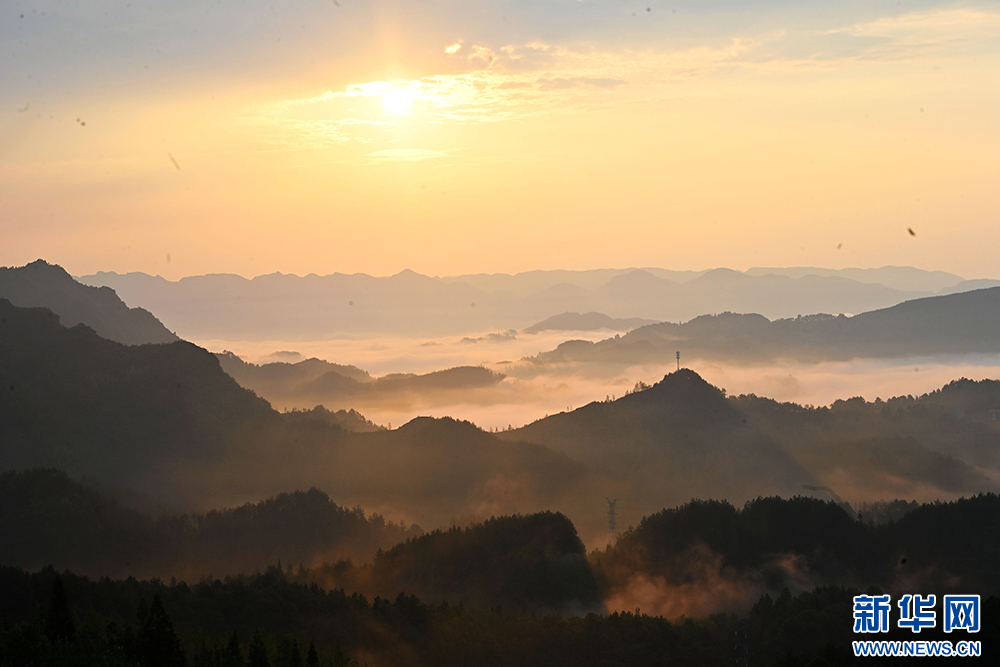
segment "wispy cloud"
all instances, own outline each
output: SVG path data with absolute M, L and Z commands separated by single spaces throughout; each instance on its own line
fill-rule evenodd
M 998 48 L 989 35 L 1000 35 L 1000 10 L 950 7 L 892 16 L 846 26 L 797 25 L 716 37 L 686 48 L 604 49 L 534 41 L 494 46 L 457 41 L 446 47 L 445 53 L 465 61 L 467 70 L 409 80 L 359 82 L 310 96 L 271 103 L 255 118 L 272 129 L 261 136 L 283 135 L 296 144 L 318 146 L 351 141 L 373 142 L 397 125 L 495 123 L 555 112 L 580 112 L 676 96 L 682 85 L 710 79 L 713 75 L 742 70 L 779 71 L 786 69 L 846 70 L 860 62 L 889 61 L 974 48 Z M 388 114 L 391 94 L 407 95 L 406 113 Z

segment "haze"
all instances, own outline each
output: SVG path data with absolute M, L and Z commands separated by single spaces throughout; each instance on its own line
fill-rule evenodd
M 230 350 L 255 363 L 292 362 L 311 357 L 355 365 L 377 375 L 402 372 L 427 373 L 451 367 L 481 365 L 507 376 L 498 385 L 460 391 L 346 398 L 342 404 L 325 403 L 328 409 L 356 409 L 378 424 L 397 426 L 421 415 L 469 420 L 486 430 L 521 426 L 541 418 L 611 396 L 620 397 L 640 382 L 652 384 L 676 368 L 673 363 L 624 365 L 568 364 L 537 366 L 519 360 L 550 349 L 565 339 L 601 340 L 608 332 L 572 331 L 523 336 L 510 340 L 470 344 L 457 337 L 449 339 L 378 339 L 319 341 L 196 341 L 209 350 Z M 827 406 L 837 400 L 860 396 L 870 401 L 930 392 L 960 377 L 976 380 L 1000 377 L 1000 355 L 961 355 L 957 356 L 920 356 L 811 363 L 787 361 L 746 365 L 685 357 L 682 364 L 732 395 L 750 393 L 805 405 Z M 268 397 L 277 409 L 312 408 L 318 401 L 303 397 L 296 400 Z M 274 355 L 275 351 L 296 351 L 298 355 Z

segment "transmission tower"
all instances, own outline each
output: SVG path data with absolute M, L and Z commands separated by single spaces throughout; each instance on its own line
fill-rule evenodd
M 617 499 L 613 500 L 606 498 L 608 505 L 608 522 L 609 532 L 612 537 L 613 538 L 617 536 L 617 520 L 616 507 Z
M 680 368 L 680 356 L 681 354 L 679 350 L 675 352 L 677 353 L 676 354 L 677 369 L 679 372 Z

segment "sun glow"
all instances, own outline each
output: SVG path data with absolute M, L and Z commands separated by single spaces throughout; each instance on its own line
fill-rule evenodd
M 408 86 L 393 86 L 382 92 L 382 101 L 383 107 L 389 114 L 400 115 L 406 113 L 411 108 L 415 95 L 415 91 Z

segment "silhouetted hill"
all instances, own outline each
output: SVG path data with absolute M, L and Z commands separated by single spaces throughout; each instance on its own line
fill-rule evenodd
M 122 575 L 146 573 L 150 561 L 170 548 L 167 537 L 149 516 L 111 500 L 92 490 L 72 481 L 65 473 L 52 469 L 36 469 L 22 473 L 8 472 L 0 474 L 0 531 L 8 537 L 0 542 L 0 564 L 35 569 L 50 564 L 96 575 Z
M 727 313 L 701 316 L 683 324 L 661 323 L 641 327 L 623 336 L 598 342 L 570 341 L 534 358 L 539 363 L 581 361 L 632 363 L 669 361 L 678 349 L 688 356 L 731 361 L 757 361 L 786 358 L 804 361 L 843 360 L 855 358 L 1000 352 L 1000 340 L 994 334 L 1000 324 L 1000 291 L 999 287 L 956 294 L 911 300 L 892 307 L 853 316 L 818 315 L 771 321 L 760 315 Z M 696 280 L 707 280 L 708 273 Z
M 575 503 L 594 475 L 586 466 L 537 445 L 503 442 L 471 425 L 450 420 L 422 420 L 402 430 L 349 433 L 324 415 L 280 414 L 224 372 L 215 356 L 187 342 L 129 347 L 101 338 L 82 325 L 67 330 L 49 310 L 17 308 L 0 299 L 0 466 L 0 470 L 50 466 L 124 487 L 138 488 L 169 504 L 200 508 L 242 502 L 292 488 L 328 488 L 339 502 L 360 504 L 399 520 L 444 526 L 452 517 L 522 512 Z
M 585 549 L 572 522 L 561 513 L 544 512 L 536 514 L 494 517 L 468 527 L 434 531 L 406 541 L 376 555 L 370 564 L 360 567 L 341 562 L 298 575 L 299 580 L 320 583 L 327 587 L 359 590 L 391 599 L 401 594 L 414 594 L 420 597 L 480 608 L 502 608 L 516 613 L 574 611 L 600 608 L 597 587 L 586 558 Z
M 467 527 L 422 534 L 422 529 L 388 523 L 378 514 L 367 516 L 359 507 L 352 510 L 334 504 L 326 494 L 314 488 L 306 492 L 284 493 L 260 502 L 222 510 L 152 519 L 71 481 L 66 474 L 49 468 L 0 474 L 0 530 L 10 538 L 0 543 L 0 565 L 38 568 L 47 564 L 97 576 L 174 576 L 189 581 L 266 569 L 279 561 L 325 573 L 326 584 L 394 598 L 400 592 L 484 607 L 503 605 L 511 609 L 560 610 L 570 604 L 580 608 L 598 605 L 596 586 L 585 557 L 585 549 L 571 521 L 561 514 L 545 513 L 495 518 Z M 370 564 L 359 568 L 347 564 L 329 565 L 344 559 Z
M 336 364 L 315 358 L 310 358 L 294 363 L 276 362 L 259 365 L 247 362 L 232 352 L 215 353 L 223 369 L 244 386 L 255 385 L 267 387 L 271 385 L 284 386 L 315 379 L 332 372 L 360 383 L 370 382 L 372 378 L 367 372 L 354 366 Z
M 538 514 L 493 518 L 465 529 L 458 528 L 430 533 L 398 545 L 375 557 L 372 568 L 373 578 L 400 591 L 411 592 L 428 599 L 443 598 L 453 603 L 460 602 L 482 607 L 501 605 L 512 610 L 561 610 L 571 605 L 577 608 L 588 608 L 598 604 L 596 585 L 586 560 L 584 546 L 571 521 L 561 514 L 547 512 Z
M 372 384 L 371 390 L 388 392 L 397 391 L 420 392 L 450 390 L 461 390 L 491 386 L 497 383 L 503 379 L 503 375 L 478 366 L 462 366 L 423 374 L 390 374 L 377 378 Z
M 613 546 L 597 554 L 601 558 L 598 578 L 605 596 L 627 595 L 639 579 L 660 581 L 659 593 L 664 610 L 670 607 L 670 594 L 694 596 L 716 594 L 736 600 L 734 592 L 743 587 L 755 598 L 766 591 L 776 595 L 786 588 L 800 591 L 833 584 L 864 589 L 875 586 L 895 595 L 917 588 L 938 594 L 974 590 L 985 596 L 1000 593 L 1000 576 L 993 565 L 1000 556 L 1000 543 L 991 527 L 1000 519 L 1000 496 L 988 494 L 946 503 L 924 504 L 896 521 L 876 526 L 859 521 L 849 508 L 810 498 L 758 498 L 737 509 L 725 502 L 699 500 L 645 517 L 636 526 L 625 531 Z
M 710 385 L 694 372 L 685 369 L 666 376 L 661 382 L 613 401 L 595 402 L 569 412 L 551 416 L 518 429 L 501 433 L 499 437 L 540 443 L 597 467 L 609 469 L 643 487 L 655 503 L 672 504 L 697 495 L 747 499 L 761 493 L 791 494 L 814 477 L 777 444 L 744 424 L 742 415 L 717 388 Z
M 640 318 L 612 318 L 601 313 L 592 312 L 583 314 L 572 312 L 567 312 L 546 319 L 525 329 L 524 333 L 538 333 L 544 331 L 595 331 L 605 329 L 616 331 L 625 331 L 645 325 L 655 323 L 649 320 Z
M 381 513 L 383 507 L 405 508 L 418 501 L 436 510 L 419 522 L 423 525 L 446 525 L 453 519 L 470 515 L 480 519 L 504 513 L 527 513 L 543 508 L 576 508 L 581 499 L 596 488 L 603 488 L 602 477 L 577 460 L 537 444 L 504 441 L 470 423 L 447 418 L 418 417 L 395 430 L 354 434 L 336 461 L 336 465 L 352 472 L 339 483 L 338 488 L 352 497 L 367 498 L 366 506 Z
M 991 478 L 1000 468 L 1000 422 L 991 422 L 990 405 L 1000 401 L 1000 383 L 956 383 L 922 398 L 904 397 L 874 404 L 858 399 L 837 402 L 830 408 L 811 408 L 750 396 L 729 398 L 688 369 L 681 369 L 651 387 L 637 386 L 635 391 L 614 401 L 597 402 L 498 434 L 501 438 L 539 443 L 601 469 L 613 471 L 632 489 L 628 503 L 644 503 L 638 512 L 652 511 L 650 504 L 672 505 L 691 497 L 708 496 L 741 501 L 765 494 L 795 495 L 808 488 L 826 498 L 829 490 L 856 501 L 881 499 L 887 496 L 931 498 L 998 490 L 998 484 Z
M 65 473 L 50 468 L 0 474 L 0 530 L 10 538 L 0 542 L 0 564 L 36 569 L 47 564 L 97 576 L 176 576 L 193 582 L 205 576 L 261 571 L 282 559 L 289 564 L 313 566 L 342 558 L 366 560 L 379 549 L 385 549 L 419 533 L 385 521 L 378 514 L 367 517 L 360 508 L 348 509 L 333 503 L 326 494 L 314 488 L 306 492 L 283 493 L 263 501 L 234 508 L 154 519 L 136 510 L 127 508 L 69 479 Z
M 62 267 L 38 260 L 23 267 L 0 267 L 0 297 L 19 307 L 44 307 L 59 315 L 61 321 L 68 327 L 83 323 L 105 338 L 129 345 L 174 342 L 180 340 L 148 311 L 141 308 L 130 308 L 108 287 L 93 287 L 76 282 Z
M 889 495 L 900 497 L 920 495 L 920 489 L 934 488 L 947 495 L 995 490 L 1000 469 L 1000 422 L 993 421 L 991 410 L 1000 409 L 1000 382 L 987 380 L 976 382 L 963 379 L 950 383 L 941 389 L 919 397 L 906 396 L 868 402 L 860 398 L 836 401 L 829 407 L 805 407 L 750 395 L 731 398 L 752 425 L 793 453 L 798 461 L 816 473 L 834 493 L 856 499 L 877 499 L 870 490 L 880 488 L 882 497 Z
M 464 366 L 423 374 L 395 373 L 373 378 L 366 372 L 353 366 L 344 366 L 313 358 L 294 363 L 278 362 L 259 365 L 247 363 L 231 352 L 216 354 L 224 370 L 241 384 L 276 404 L 297 406 L 323 404 L 335 408 L 348 407 L 362 398 L 367 402 L 394 401 L 407 394 L 423 396 L 493 386 L 502 380 L 504 376 L 482 367 Z
M 354 432 L 369 432 L 385 430 L 385 427 L 375 424 L 353 409 L 332 411 L 320 405 L 308 410 L 297 409 L 284 413 L 284 419 L 291 423 L 315 420 L 335 425 L 347 431 Z
M 134 481 L 165 460 L 217 460 L 231 453 L 243 437 L 280 419 L 263 400 L 241 387 L 219 367 L 218 361 L 208 352 L 184 341 L 161 345 L 126 346 L 103 338 L 82 324 L 67 330 L 50 310 L 18 308 L 0 298 L 0 431 L 5 445 L 0 452 L 0 468 L 53 466 L 110 481 Z

